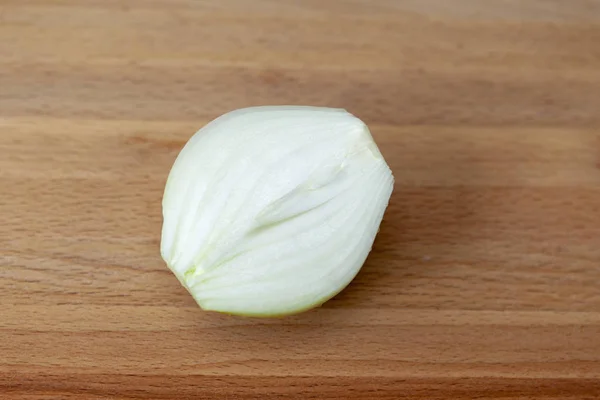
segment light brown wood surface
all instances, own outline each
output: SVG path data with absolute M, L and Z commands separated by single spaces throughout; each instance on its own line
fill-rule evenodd
M 0 0 L 0 399 L 72 399 L 595 399 L 600 398 L 600 1 L 592 0 L 397 0 L 295 1 L 239 0 Z M 320 309 L 277 321 L 245 319 L 202 312 L 168 270 L 159 256 L 162 190 L 170 167 L 184 142 L 207 121 L 231 109 L 259 104 L 306 104 L 347 108 L 367 122 L 396 176 L 395 192 L 371 256 L 352 286 Z

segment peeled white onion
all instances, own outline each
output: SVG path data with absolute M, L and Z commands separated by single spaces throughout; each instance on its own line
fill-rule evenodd
M 168 266 L 202 309 L 251 316 L 279 316 L 300 312 L 322 304 L 345 288 L 359 271 L 371 249 L 393 189 L 393 176 L 365 124 L 345 110 L 313 107 L 271 106 L 240 109 L 221 116 L 197 132 L 184 147 L 171 170 L 164 192 L 161 254 Z

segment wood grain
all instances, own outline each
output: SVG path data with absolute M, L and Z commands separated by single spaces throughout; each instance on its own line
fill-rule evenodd
M 600 399 L 600 34 L 600 2 L 595 0 L 431 0 L 261 1 L 223 0 L 0 0 L 0 397 L 8 399 L 464 399 Z M 159 255 L 162 192 L 168 172 L 181 146 L 205 122 L 233 108 L 260 104 L 311 104 L 346 108 L 366 120 L 397 178 L 395 192 L 371 256 L 352 286 L 320 309 L 289 318 L 273 320 L 242 319 L 202 312 L 163 264 Z

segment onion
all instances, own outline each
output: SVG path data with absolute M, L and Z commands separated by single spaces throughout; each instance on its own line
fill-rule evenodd
M 174 163 L 164 191 L 161 254 L 170 269 L 203 309 L 233 314 L 253 316 L 279 316 L 297 313 L 320 305 L 344 289 L 358 273 L 371 249 L 393 189 L 393 176 L 365 124 L 345 110 L 315 107 L 269 106 L 240 109 L 221 116 L 198 131 L 185 146 Z

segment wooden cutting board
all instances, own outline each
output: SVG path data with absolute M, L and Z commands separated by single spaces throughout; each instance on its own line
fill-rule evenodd
M 0 0 L 0 398 L 5 399 L 493 399 L 600 399 L 600 2 L 592 0 L 265 1 L 135 0 Z M 396 188 L 373 251 L 359 276 L 348 289 L 318 310 L 279 320 L 244 319 L 202 312 L 159 258 L 162 192 L 168 171 L 185 141 L 206 122 L 231 109 L 260 104 L 304 104 L 347 108 L 367 122 L 396 176 Z

